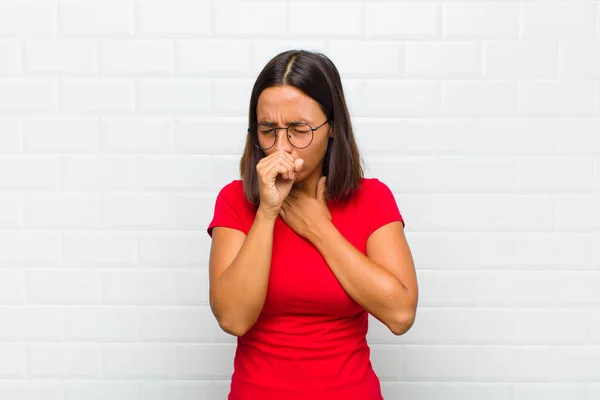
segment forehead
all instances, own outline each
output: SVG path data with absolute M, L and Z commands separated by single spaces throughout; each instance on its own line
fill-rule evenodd
M 259 97 L 257 105 L 257 116 L 259 119 L 266 118 L 273 119 L 279 117 L 306 117 L 317 116 L 321 111 L 318 103 L 300 90 L 291 86 L 277 86 L 264 89 Z

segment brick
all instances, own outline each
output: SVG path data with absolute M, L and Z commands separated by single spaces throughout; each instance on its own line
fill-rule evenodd
M 2 252 L 0 252 L 0 266 L 7 266 L 32 267 L 39 266 L 60 266 L 60 237 L 58 232 L 12 231 L 0 231 L 0 248 L 2 248 Z M 30 250 L 35 249 L 35 251 Z
M 589 321 L 589 314 L 587 310 L 569 309 L 526 309 L 522 308 L 514 311 L 515 323 L 515 341 L 520 344 L 545 344 L 552 345 L 575 344 L 585 344 L 587 340 Z
M 329 37 L 357 37 L 363 35 L 364 30 L 363 15 L 364 6 L 360 3 L 348 2 L 340 2 L 338 3 L 330 2 L 304 1 L 302 2 L 291 2 L 289 11 L 290 23 L 289 29 L 291 36 L 318 37 L 325 35 Z M 345 15 L 341 19 L 340 15 Z
M 210 243 L 205 232 L 184 232 L 171 231 L 169 232 L 153 233 L 147 232 L 139 233 L 138 240 L 139 252 L 138 261 L 140 265 L 163 266 L 191 266 L 203 263 L 209 256 Z
M 402 378 L 402 363 L 398 361 L 402 359 L 402 347 L 397 345 L 388 344 L 386 345 L 375 345 L 371 346 L 371 355 L 370 357 L 373 368 L 380 380 L 398 380 Z
M 71 380 L 64 383 L 65 389 L 65 400 L 101 400 L 109 398 L 115 400 L 130 400 L 136 398 L 138 391 L 138 382 L 134 381 L 129 382 L 109 381 L 93 381 L 89 380 L 79 381 L 75 381 Z
M 184 194 L 176 196 L 175 213 L 175 225 L 179 228 L 194 228 L 202 230 L 205 230 L 212 219 L 214 214 L 214 207 L 216 198 L 216 194 Z
M 187 40 L 181 40 L 175 41 L 175 72 L 179 75 L 233 76 L 248 76 L 250 72 L 250 63 L 251 57 L 250 44 L 250 40 L 219 39 Z
M 573 306 L 577 305 L 584 306 L 597 306 L 600 302 L 600 291 L 597 290 L 600 284 L 600 271 L 572 270 L 574 271 L 557 271 L 555 277 L 555 305 L 566 305 Z
M 64 393 L 63 382 L 59 380 L 54 381 L 46 380 L 25 379 L 13 380 L 3 379 L 0 383 L 0 398 L 13 398 L 27 400 L 33 400 L 41 398 L 45 400 L 65 400 Z
M 133 378 L 166 379 L 175 377 L 176 369 L 176 350 L 174 345 L 166 344 L 118 344 L 105 344 L 102 349 L 103 351 L 103 376 L 116 379 Z
M 287 2 L 257 1 L 234 1 L 224 0 L 217 2 L 213 2 L 213 31 L 217 36 L 235 37 L 262 36 L 272 37 L 274 35 L 285 35 L 287 28 Z
M 509 381 L 519 380 L 520 381 L 551 381 L 553 377 L 552 364 L 552 354 L 549 346 L 480 346 L 477 350 L 477 360 L 474 373 L 471 377 L 478 380 Z
M 136 36 L 147 36 L 165 38 L 170 38 L 192 36 L 205 36 L 209 34 L 211 24 L 210 1 L 182 0 L 175 0 L 167 2 L 160 0 L 138 0 L 136 3 Z
M 98 122 L 96 118 L 88 117 L 27 117 L 23 119 L 23 149 L 25 152 L 38 153 L 95 153 L 98 149 Z
M 41 78 L 7 78 L 0 80 L 0 113 L 4 114 L 9 113 L 13 113 L 22 114 L 32 112 L 39 112 L 50 113 L 58 111 L 58 86 L 55 79 Z
M 556 139 L 556 153 L 560 155 L 596 155 L 600 154 L 600 142 L 596 133 L 600 130 L 600 120 L 572 119 L 567 121 L 556 120 L 552 122 L 554 128 Z
M 145 156 L 140 156 L 137 160 L 137 186 L 140 188 L 156 190 L 199 191 L 205 191 L 210 189 L 212 178 L 212 159 L 210 156 L 198 155 L 179 155 L 175 156 L 167 155 L 149 155 Z
M 102 195 L 103 224 L 105 228 L 112 229 L 168 229 L 174 226 L 175 216 L 175 200 L 174 196 L 167 194 L 132 194 L 126 193 L 120 194 L 119 193 Z
M 431 78 L 436 77 L 441 78 L 454 77 L 458 78 L 475 77 L 481 76 L 481 61 L 482 55 L 481 46 L 479 43 L 443 41 L 408 41 L 405 46 L 406 68 L 406 75 L 410 77 L 427 77 Z
M 100 78 L 88 79 L 66 78 L 60 81 L 61 104 L 60 104 L 61 110 L 74 113 L 90 113 L 95 114 L 101 112 L 112 112 L 116 113 L 125 112 L 132 112 L 134 109 L 134 96 L 133 85 L 131 81 L 126 79 L 112 78 Z
M 556 154 L 556 137 L 555 132 L 559 130 L 560 124 L 565 125 L 564 122 L 553 120 L 526 118 L 486 118 L 481 121 L 479 125 L 479 135 L 476 152 L 482 154 L 490 155 L 521 156 L 548 156 Z
M 103 303 L 108 304 L 147 305 L 176 304 L 178 284 L 178 277 L 177 273 L 171 271 L 153 270 L 149 271 L 131 270 L 125 270 L 121 271 L 110 271 L 103 273 L 102 281 L 103 297 Z
M 65 377 L 74 378 L 100 378 L 102 364 L 100 346 L 97 344 L 64 344 L 33 344 L 28 346 L 29 362 L 28 366 L 29 370 L 29 376 L 33 378 L 61 378 Z
M 23 208 L 21 195 L 17 194 L 0 194 L 0 229 L 11 229 L 16 230 L 22 228 L 22 212 Z
M 56 2 L 44 0 L 4 0 L 0 5 L 0 36 L 21 37 L 29 37 L 52 36 L 56 34 L 57 27 L 56 14 Z
M 27 346 L 22 343 L 0 343 L 0 375 L 3 379 L 12 378 L 25 378 L 27 375 L 27 363 L 28 359 Z
M 600 357 L 600 346 L 557 346 L 553 352 L 552 364 L 554 373 L 557 380 L 561 381 L 565 380 L 578 382 L 598 382 L 600 379 L 600 371 L 598 368 L 598 360 Z
M 126 266 L 132 266 L 136 263 L 137 253 L 137 240 L 134 232 L 104 231 L 99 232 L 67 232 L 63 233 L 63 265 L 67 266 L 76 267 L 113 266 L 117 267 Z
M 367 38 L 381 38 L 385 37 L 396 38 L 433 38 L 440 37 L 441 31 L 439 22 L 441 15 L 441 4 L 432 2 L 392 2 L 370 1 L 365 4 L 365 33 Z
M 17 117 L 0 117 L 0 153 L 20 153 L 22 145 L 22 121 Z
M 334 63 L 342 76 L 368 76 L 379 77 L 384 76 L 394 77 L 402 74 L 404 67 L 404 47 L 401 43 L 389 41 L 331 41 L 329 44 L 328 56 Z M 369 57 L 365 57 L 364 54 L 369 54 Z
M 577 230 L 594 230 L 596 226 L 600 226 L 600 200 L 599 196 L 579 195 L 565 195 L 557 196 L 555 200 L 556 204 L 556 227 L 560 230 L 566 230 L 570 231 Z
M 241 117 L 223 116 L 221 117 L 181 117 L 176 119 L 175 126 L 175 148 L 177 152 L 190 153 L 213 154 L 242 154 L 247 134 L 248 122 L 248 117 Z M 245 100 L 249 103 L 249 98 Z
M 173 46 L 172 41 L 159 39 L 155 40 L 113 40 L 104 40 L 100 42 L 100 70 L 103 75 L 130 76 L 170 76 L 173 72 Z
M 489 78 L 556 78 L 558 73 L 558 64 L 559 60 L 556 49 L 556 44 L 549 42 L 539 42 L 497 41 L 483 44 L 483 63 L 484 67 L 483 76 Z
M 457 81 L 445 81 L 441 83 L 441 113 L 446 116 L 465 117 L 488 116 L 511 116 L 516 114 L 517 110 L 517 102 L 518 96 L 517 83 L 512 81 Z
M 204 113 L 210 111 L 210 85 L 208 80 L 202 79 L 151 79 L 141 79 L 136 82 L 136 109 L 142 113 L 151 113 L 155 115 L 162 113 L 175 114 Z
M 213 81 L 213 103 L 215 112 L 221 115 L 231 115 L 235 116 L 246 115 L 248 112 L 250 98 L 254 81 L 247 79 L 238 79 L 231 78 L 227 79 L 218 79 Z
M 169 153 L 173 151 L 174 132 L 174 123 L 172 118 L 164 117 L 146 117 L 105 117 L 100 120 L 100 148 L 102 152 L 111 153 Z
M 27 292 L 27 302 L 30 304 L 59 304 L 66 305 L 75 303 L 84 304 L 98 304 L 101 300 L 101 281 L 100 274 L 94 271 L 72 270 L 38 270 L 28 271 L 26 284 Z
M 522 29 L 521 38 L 526 40 L 539 38 L 546 39 L 592 38 L 597 36 L 598 20 L 597 16 L 598 6 L 596 2 L 575 2 L 575 3 L 556 1 L 551 1 L 543 4 L 536 2 L 524 2 L 522 5 Z
M 594 114 L 594 89 L 593 82 L 579 81 L 572 82 L 568 81 L 521 81 L 519 84 L 519 113 L 525 115 L 554 117 L 559 116 L 590 116 Z
M 63 36 L 86 36 L 90 37 L 101 36 L 129 36 L 133 34 L 134 9 L 134 0 L 90 0 L 83 3 L 77 0 L 58 0 L 58 10 L 59 34 Z
M 539 306 L 548 306 L 553 304 L 554 276 L 551 271 L 516 270 L 514 271 L 482 271 L 476 273 L 476 282 L 478 293 L 476 297 L 479 305 L 487 307 L 516 307 Z
M 16 76 L 20 74 L 21 68 L 21 47 L 19 41 L 3 39 L 0 42 L 0 77 L 7 76 Z M 0 27 L 4 25 L 0 25 Z
M 518 241 L 517 250 L 517 261 L 520 266 L 526 267 L 549 268 L 580 268 L 591 267 L 593 263 L 594 250 L 593 245 L 593 238 L 589 234 L 577 233 L 520 233 L 517 237 Z
M 514 384 L 513 400 L 527 400 L 532 398 L 539 397 L 549 400 L 576 399 L 587 399 L 589 389 L 587 384 L 581 383 L 564 383 L 560 382 L 542 383 L 523 383 L 519 382 Z
M 25 285 L 24 287 L 25 280 L 22 271 L 9 269 L 0 269 L 0 304 L 4 305 L 11 304 L 25 303 Z M 2 337 L 5 332 L 0 332 L 0 337 Z M 0 206 L 2 206 L 2 202 L 0 198 Z
M 445 2 L 443 5 L 443 15 L 442 19 L 443 35 L 446 38 L 456 38 L 517 39 L 519 34 L 519 8 L 520 4 L 516 3 L 488 2 Z
M 366 105 L 365 110 L 369 116 L 378 117 L 413 117 L 434 116 L 439 114 L 440 104 L 440 92 L 438 83 L 431 81 L 424 81 L 408 80 L 404 81 L 382 80 L 371 80 L 366 82 L 364 100 Z M 394 101 L 390 101 L 390 96 L 394 96 Z
M 520 193 L 551 194 L 591 194 L 593 189 L 593 163 L 591 159 L 572 157 L 554 157 L 530 158 L 521 158 L 517 160 L 516 165 L 518 173 L 518 189 Z
M 87 194 L 66 194 L 32 194 L 24 197 L 23 208 L 23 224 L 28 229 L 66 229 L 99 228 L 101 219 L 100 199 L 96 196 Z
M 61 184 L 62 188 L 89 191 L 97 191 L 120 190 L 131 189 L 134 185 L 134 158 L 124 155 L 68 155 L 61 158 Z
M 3 306 L 0 310 L 0 315 L 5 324 L 0 334 L 0 340 L 10 342 L 27 341 L 31 342 L 42 341 L 54 342 L 63 340 L 64 313 L 61 307 L 53 306 L 37 306 L 27 305 L 25 306 Z M 21 281 L 16 287 L 24 292 L 24 283 L 25 272 L 20 274 Z
M 463 380 L 470 379 L 477 374 L 476 358 L 477 354 L 477 348 L 473 346 L 437 345 L 405 345 L 403 351 L 403 356 L 404 378 L 411 380 L 435 380 L 444 379 Z
M 25 191 L 39 189 L 51 190 L 57 187 L 58 165 L 58 161 L 55 157 L 43 155 L 0 155 L 0 186 L 6 189 L 15 188 L 21 191 Z
M 91 40 L 69 39 L 38 39 L 34 40 L 25 41 L 23 46 L 24 50 L 23 56 L 24 60 L 23 70 L 24 74 L 31 75 L 41 75 L 45 76 L 52 75 L 74 76 L 79 75 L 94 75 L 97 71 L 97 53 L 98 51 L 96 42 Z
M 65 309 L 65 320 L 64 324 L 65 334 L 65 339 L 69 341 L 122 341 L 124 342 L 135 341 L 139 338 L 139 329 L 140 323 L 139 312 L 135 307 L 117 306 L 72 306 Z
M 209 274 L 208 267 L 200 267 L 192 270 L 188 269 L 181 270 L 177 277 L 177 303 L 184 305 L 209 305 Z M 224 337 L 225 333 L 220 333 L 220 337 Z M 206 317 L 210 319 L 211 317 Z
M 230 379 L 235 351 L 235 344 L 181 344 L 177 346 L 177 377 L 180 379 L 218 379 L 222 380 L 226 379 Z M 200 360 L 212 360 L 212 363 L 197 362 Z
M 442 381 L 424 382 L 387 382 L 383 381 L 381 385 L 384 398 L 410 400 L 437 400 L 442 398 L 468 400 L 478 400 L 484 397 L 489 400 L 512 400 L 512 383 L 494 382 L 446 382 Z
M 214 343 L 216 339 L 220 334 L 221 330 L 209 307 L 208 306 L 198 307 L 184 307 L 180 306 L 176 308 L 172 307 L 148 307 L 141 310 L 140 321 L 140 340 L 152 342 L 207 342 Z

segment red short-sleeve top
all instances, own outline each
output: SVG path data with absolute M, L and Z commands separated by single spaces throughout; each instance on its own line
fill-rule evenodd
M 309 399 L 382 400 L 379 381 L 371 365 L 369 347 L 367 343 L 368 313 L 347 294 L 315 247 L 308 241 L 299 236 L 278 217 L 274 226 L 272 259 L 267 295 L 263 309 L 256 323 L 244 336 L 238 337 L 229 400 L 302 400 Z M 400 221 L 404 226 L 404 221 L 391 190 L 382 182 L 374 178 L 364 178 L 360 188 L 345 202 L 328 202 L 333 224 L 348 241 L 365 255 L 367 238 L 379 228 L 391 222 Z M 245 199 L 241 180 L 235 180 L 223 187 L 216 199 L 214 216 L 207 230 L 210 236 L 214 227 L 226 227 L 239 230 L 247 234 L 254 220 L 256 208 Z

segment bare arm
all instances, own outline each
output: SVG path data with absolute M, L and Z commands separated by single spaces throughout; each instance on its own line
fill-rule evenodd
M 323 224 L 310 235 L 309 239 L 318 249 L 340 283 L 351 297 L 371 314 L 383 323 L 396 335 L 400 335 L 409 330 L 414 323 L 418 299 L 418 288 L 415 270 L 411 252 L 406 240 L 401 222 L 394 222 L 381 227 L 368 238 L 366 256 L 345 239 L 332 223 L 327 222 Z
M 210 281 L 210 307 L 220 326 L 225 332 L 237 336 L 242 336 L 252 327 L 258 318 L 265 302 L 269 278 L 272 250 L 274 224 L 277 217 L 259 211 L 247 236 L 238 230 L 221 227 L 214 227 L 209 263 Z

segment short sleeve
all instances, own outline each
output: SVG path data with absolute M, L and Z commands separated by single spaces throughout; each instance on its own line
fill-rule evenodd
M 244 232 L 242 220 L 237 210 L 240 210 L 239 203 L 239 194 L 234 181 L 221 189 L 216 199 L 213 218 L 207 229 L 208 236 L 212 237 L 212 231 L 214 227 L 226 227 L 239 230 Z
M 373 179 L 373 187 L 372 189 L 375 195 L 372 197 L 373 205 L 375 211 L 369 228 L 368 235 L 370 235 L 381 227 L 389 223 L 397 221 L 401 221 L 404 227 L 405 225 L 404 219 L 400 212 L 394 196 L 389 187 L 384 183 L 376 179 Z

